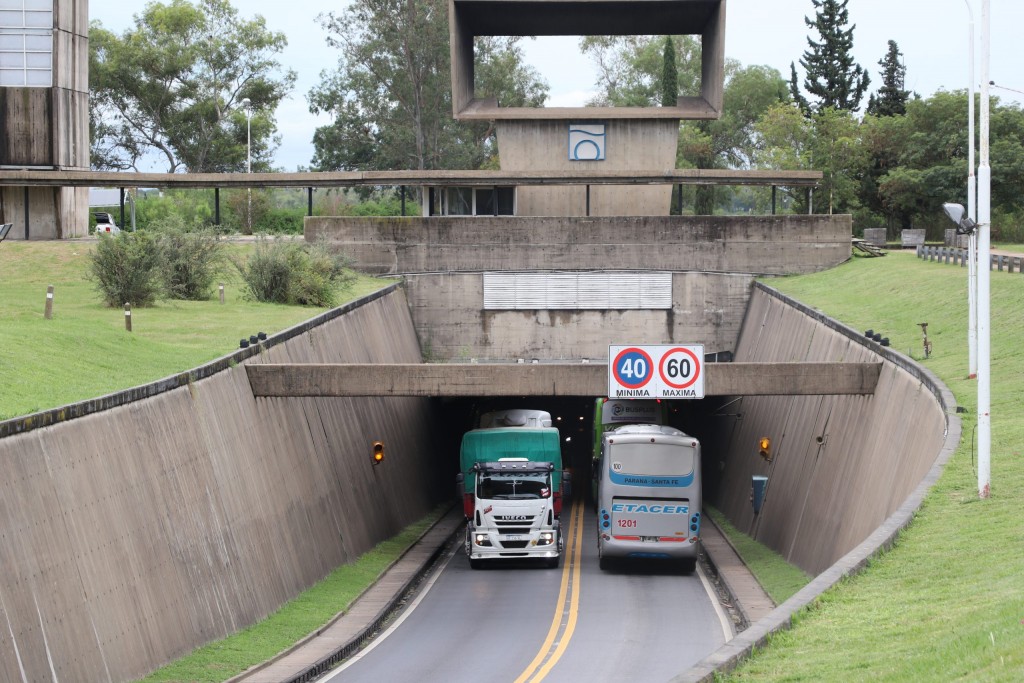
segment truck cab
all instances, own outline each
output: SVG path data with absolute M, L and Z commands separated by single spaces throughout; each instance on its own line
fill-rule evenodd
M 479 462 L 470 467 L 468 484 L 472 486 L 473 514 L 468 515 L 465 548 L 472 568 L 479 569 L 484 563 L 503 559 L 528 558 L 542 559 L 547 567 L 555 568 L 559 566 L 563 544 L 559 520 L 554 507 L 554 476 L 557 464 L 550 462 L 532 462 L 523 458 L 510 458 L 491 462 Z

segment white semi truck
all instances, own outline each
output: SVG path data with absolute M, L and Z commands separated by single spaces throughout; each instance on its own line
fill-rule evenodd
M 482 416 L 479 427 L 464 434 L 460 452 L 461 469 L 458 480 L 467 522 L 465 548 L 471 567 L 478 568 L 495 561 L 520 558 L 538 558 L 551 568 L 559 566 L 563 545 L 559 518 L 562 505 L 563 473 L 558 429 L 551 426 L 550 414 L 542 411 L 515 410 L 490 413 Z
M 559 520 L 554 511 L 553 476 L 555 464 L 551 462 L 531 462 L 525 459 L 503 459 L 493 462 L 475 463 L 470 470 L 473 488 L 473 515 L 467 520 L 466 549 L 471 567 L 478 569 L 486 562 L 505 559 L 541 558 L 549 568 L 559 567 L 563 544 Z

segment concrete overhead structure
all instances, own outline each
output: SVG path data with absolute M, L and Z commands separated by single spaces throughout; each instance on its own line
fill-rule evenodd
M 0 170 L 22 169 L 44 171 L 88 170 L 90 153 L 88 119 L 88 2 L 84 0 L 0 0 Z M 88 188 L 26 186 L 20 187 L 0 187 L 0 223 L 14 224 L 8 239 L 56 239 L 85 235 L 88 228 Z
M 557 171 L 611 169 L 618 171 L 645 171 L 674 168 L 680 119 L 716 119 L 721 115 L 724 72 L 725 0 L 449 0 L 453 102 L 453 114 L 457 120 L 495 120 L 502 171 Z M 679 97 L 674 107 L 573 107 L 553 108 L 504 107 L 493 98 L 477 97 L 474 81 L 474 39 L 478 36 L 551 36 L 558 35 L 698 35 L 701 39 L 701 94 Z M 515 214 L 523 216 L 558 215 L 668 215 L 671 199 L 671 187 L 528 188 L 517 191 Z

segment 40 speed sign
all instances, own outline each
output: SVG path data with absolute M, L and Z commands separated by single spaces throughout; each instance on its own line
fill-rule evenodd
M 654 398 L 699 399 L 704 397 L 703 345 L 672 345 L 640 346 L 610 345 L 609 350 L 609 375 L 608 398 Z

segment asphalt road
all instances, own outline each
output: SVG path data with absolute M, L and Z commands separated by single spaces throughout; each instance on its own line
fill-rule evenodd
M 658 564 L 627 564 L 602 572 L 597 564 L 594 513 L 581 505 L 573 510 L 562 566 L 556 570 L 525 562 L 472 571 L 460 545 L 455 548 L 447 563 L 389 629 L 347 663 L 320 680 L 337 682 L 493 682 L 666 681 L 724 644 L 730 626 L 709 586 L 699 573 L 684 575 Z

